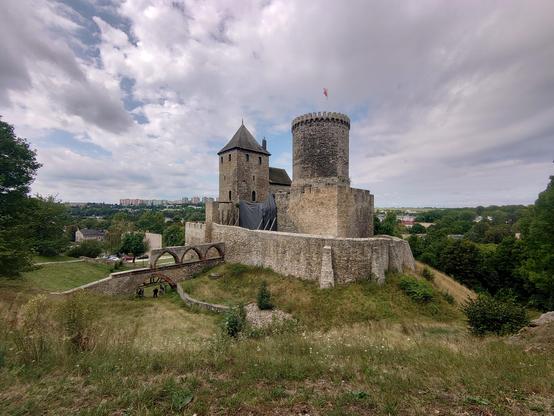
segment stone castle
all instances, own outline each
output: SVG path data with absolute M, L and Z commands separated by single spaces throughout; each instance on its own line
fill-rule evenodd
M 278 213 L 277 230 L 281 231 L 339 237 L 365 238 L 373 235 L 373 195 L 368 191 L 350 187 L 349 170 L 349 141 L 350 119 L 346 115 L 333 112 L 322 112 L 303 115 L 294 119 L 292 123 L 293 147 L 293 178 L 292 183 L 285 170 L 269 167 L 269 154 L 266 139 L 260 145 L 243 124 L 232 138 L 219 152 L 219 223 L 233 225 L 237 223 L 237 203 L 241 200 L 264 201 L 271 192 L 275 199 Z
M 369 191 L 350 187 L 349 168 L 349 141 L 350 119 L 344 114 L 333 112 L 320 112 L 307 114 L 294 118 L 291 127 L 293 142 L 293 177 L 292 182 L 285 170 L 270 167 L 266 139 L 260 144 L 242 123 L 232 139 L 219 151 L 219 197 L 217 202 L 206 203 L 206 223 L 186 223 L 186 244 L 197 244 L 224 241 L 227 261 L 270 267 L 283 274 L 311 280 L 318 280 L 321 287 L 329 287 L 335 284 L 370 278 L 383 282 L 386 270 L 414 269 L 415 264 L 408 243 L 400 239 L 388 236 L 373 237 L 374 197 Z M 257 202 L 266 200 L 270 194 L 274 197 L 277 210 L 276 226 L 270 231 L 239 228 L 239 201 Z

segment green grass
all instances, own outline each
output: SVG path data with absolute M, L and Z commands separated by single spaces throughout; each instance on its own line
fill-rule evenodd
M 97 280 L 107 277 L 110 273 L 110 267 L 106 265 L 80 262 L 74 263 L 63 263 L 48 265 L 38 266 L 33 270 L 23 273 L 21 279 L 31 286 L 48 291 L 61 291 L 69 289 Z
M 55 296 L 41 311 L 45 322 L 29 341 L 44 340 L 45 350 L 39 361 L 24 362 L 13 339 L 20 329 L 9 325 L 15 313 L 21 320 L 23 309 L 4 306 L 11 299 L 31 296 L 15 286 L 2 283 L 0 303 L 0 393 L 1 412 L 12 415 L 102 415 L 121 414 L 154 415 L 271 414 L 355 415 L 364 414 L 387 415 L 546 415 L 554 413 L 554 345 L 550 341 L 529 351 L 526 346 L 498 337 L 477 338 L 469 334 L 459 311 L 439 297 L 424 305 L 412 301 L 399 287 L 400 276 L 390 276 L 383 287 L 364 282 L 321 291 L 313 283 L 284 278 L 268 270 L 237 265 L 223 265 L 214 270 L 225 275 L 220 281 L 207 279 L 208 272 L 182 284 L 195 297 L 216 302 L 254 302 L 261 279 L 267 280 L 275 305 L 293 314 L 300 323 L 280 333 L 232 340 L 219 335 L 220 316 L 186 308 L 173 292 L 158 299 L 136 299 L 89 294 L 87 298 L 98 314 L 90 329 L 95 349 L 78 353 L 69 351 L 56 319 L 56 305 L 63 300 Z
M 411 320 L 433 320 L 447 322 L 461 319 L 461 312 L 456 308 L 437 296 L 434 302 L 424 305 L 418 305 L 405 296 L 398 284 L 399 276 L 390 275 L 384 287 L 368 281 L 339 286 L 331 290 L 319 290 L 314 282 L 309 282 L 291 278 L 285 278 L 267 269 L 257 268 L 246 268 L 240 265 L 224 264 L 193 279 L 181 282 L 182 288 L 194 298 L 212 303 L 233 304 L 255 302 L 261 282 L 265 280 L 268 284 L 272 300 L 276 307 L 287 312 L 293 313 L 300 322 L 315 328 L 328 328 L 339 325 L 382 320 L 390 320 L 396 322 Z M 221 278 L 216 280 L 210 279 L 208 275 L 215 272 L 222 274 Z
M 45 256 L 40 256 L 36 255 L 38 256 L 33 256 L 33 263 L 42 263 L 57 262 L 77 260 L 76 258 L 67 256 L 60 255 L 56 256 L 49 257 Z

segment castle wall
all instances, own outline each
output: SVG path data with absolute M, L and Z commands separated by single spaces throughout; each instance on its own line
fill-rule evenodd
M 337 188 L 337 236 L 341 237 L 364 238 L 373 236 L 373 197 L 368 190 L 364 190 L 342 186 Z
M 354 238 L 328 238 L 316 235 L 252 230 L 217 224 L 213 224 L 212 239 L 225 243 L 225 261 L 268 267 L 279 273 L 303 279 L 317 281 L 324 287 L 372 278 L 380 282 L 384 281 L 386 271 L 414 270 L 415 262 L 407 242 L 394 237 Z
M 311 234 L 315 234 L 323 236 L 338 236 L 338 219 L 337 215 L 338 193 L 337 186 L 329 185 L 331 186 L 305 186 L 301 188 L 294 188 L 289 197 L 287 215 L 290 221 L 294 225 L 290 229 L 298 233 Z M 283 213 L 278 210 L 278 222 Z
M 269 192 L 273 194 L 275 194 L 279 192 L 284 192 L 286 193 L 291 191 L 291 186 L 274 184 L 270 184 L 269 187 Z
M 203 244 L 211 240 L 207 233 L 207 226 L 205 223 L 197 222 L 186 222 L 185 227 L 185 245 L 192 245 Z

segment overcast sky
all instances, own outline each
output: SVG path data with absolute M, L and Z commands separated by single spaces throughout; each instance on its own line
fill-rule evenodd
M 272 166 L 283 167 L 292 175 L 290 122 L 295 116 L 312 111 L 339 111 L 350 115 L 350 173 L 353 186 L 372 190 L 377 206 L 461 206 L 532 203 L 554 172 L 554 1 L 540 1 L 389 1 L 188 1 L 174 0 L 92 1 L 2 0 L 0 32 L 0 116 L 15 127 L 18 135 L 29 139 L 42 165 L 32 192 L 56 195 L 64 201 L 117 201 L 121 198 L 175 199 L 195 195 L 217 195 L 217 151 L 226 144 L 242 121 L 259 140 L 267 137 Z M 322 94 L 324 86 L 330 91 L 328 101 Z

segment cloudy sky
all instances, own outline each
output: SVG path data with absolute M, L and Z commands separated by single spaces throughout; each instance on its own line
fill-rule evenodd
M 98 0 L 92 1 L 2 0 L 0 32 L 0 115 L 36 148 L 42 165 L 32 192 L 55 195 L 66 201 L 115 201 L 127 197 L 173 199 L 184 196 L 217 194 L 217 153 L 240 126 L 241 118 L 258 139 L 268 138 L 272 166 L 285 167 L 292 175 L 290 121 L 296 116 L 309 111 L 341 111 L 352 117 L 350 171 L 353 186 L 372 190 L 377 206 L 461 206 L 533 202 L 554 170 L 554 3 L 550 1 L 442 1 L 296 1 Z M 321 92 L 324 86 L 330 91 L 328 101 Z

